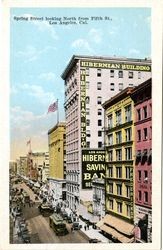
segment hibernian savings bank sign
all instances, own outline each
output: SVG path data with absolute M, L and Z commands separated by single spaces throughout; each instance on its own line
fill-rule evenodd
M 95 178 L 104 178 L 105 176 L 105 152 L 104 150 L 96 149 L 98 150 L 90 149 L 83 149 L 82 152 L 82 189 L 87 189 L 92 188 L 92 179 Z

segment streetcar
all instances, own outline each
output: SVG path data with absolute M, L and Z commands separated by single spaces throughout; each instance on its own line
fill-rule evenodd
M 68 234 L 68 230 L 67 230 L 65 221 L 63 219 L 60 214 L 53 213 L 49 218 L 49 224 L 52 229 L 53 229 L 57 236 L 63 236 L 67 234 Z

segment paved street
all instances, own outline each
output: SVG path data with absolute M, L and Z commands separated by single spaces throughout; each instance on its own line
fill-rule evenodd
M 88 237 L 82 233 L 83 232 L 77 230 L 73 232 L 71 232 L 71 225 L 67 223 L 67 228 L 69 232 L 67 235 L 61 236 L 56 236 L 55 232 L 50 228 L 49 223 L 49 219 L 48 217 L 44 217 L 39 213 L 38 206 L 39 202 L 35 202 L 35 203 L 31 208 L 27 203 L 23 209 L 23 216 L 26 220 L 31 237 L 31 243 L 88 243 Z M 23 188 L 30 196 L 31 200 L 35 201 L 35 195 L 32 190 L 23 183 L 24 184 L 18 184 L 14 186 L 18 188 Z M 13 243 L 21 243 L 18 239 L 17 242 Z M 16 237 L 15 240 L 16 241 Z

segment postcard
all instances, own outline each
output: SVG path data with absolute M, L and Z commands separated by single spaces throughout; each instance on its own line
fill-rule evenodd
M 0 131 L 1 151 L 1 180 L 0 195 L 1 199 L 0 220 L 0 249 L 68 249 L 77 247 L 91 249 L 93 243 L 95 248 L 114 249 L 161 249 L 161 176 L 162 128 L 162 1 L 121 1 L 105 3 L 104 1 L 60 1 L 31 1 L 5 0 L 1 2 L 2 8 L 2 78 L 0 96 L 1 127 Z

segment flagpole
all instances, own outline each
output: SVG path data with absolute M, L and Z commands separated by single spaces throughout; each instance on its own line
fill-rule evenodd
M 57 101 L 57 123 L 59 123 L 59 107 L 58 98 Z

